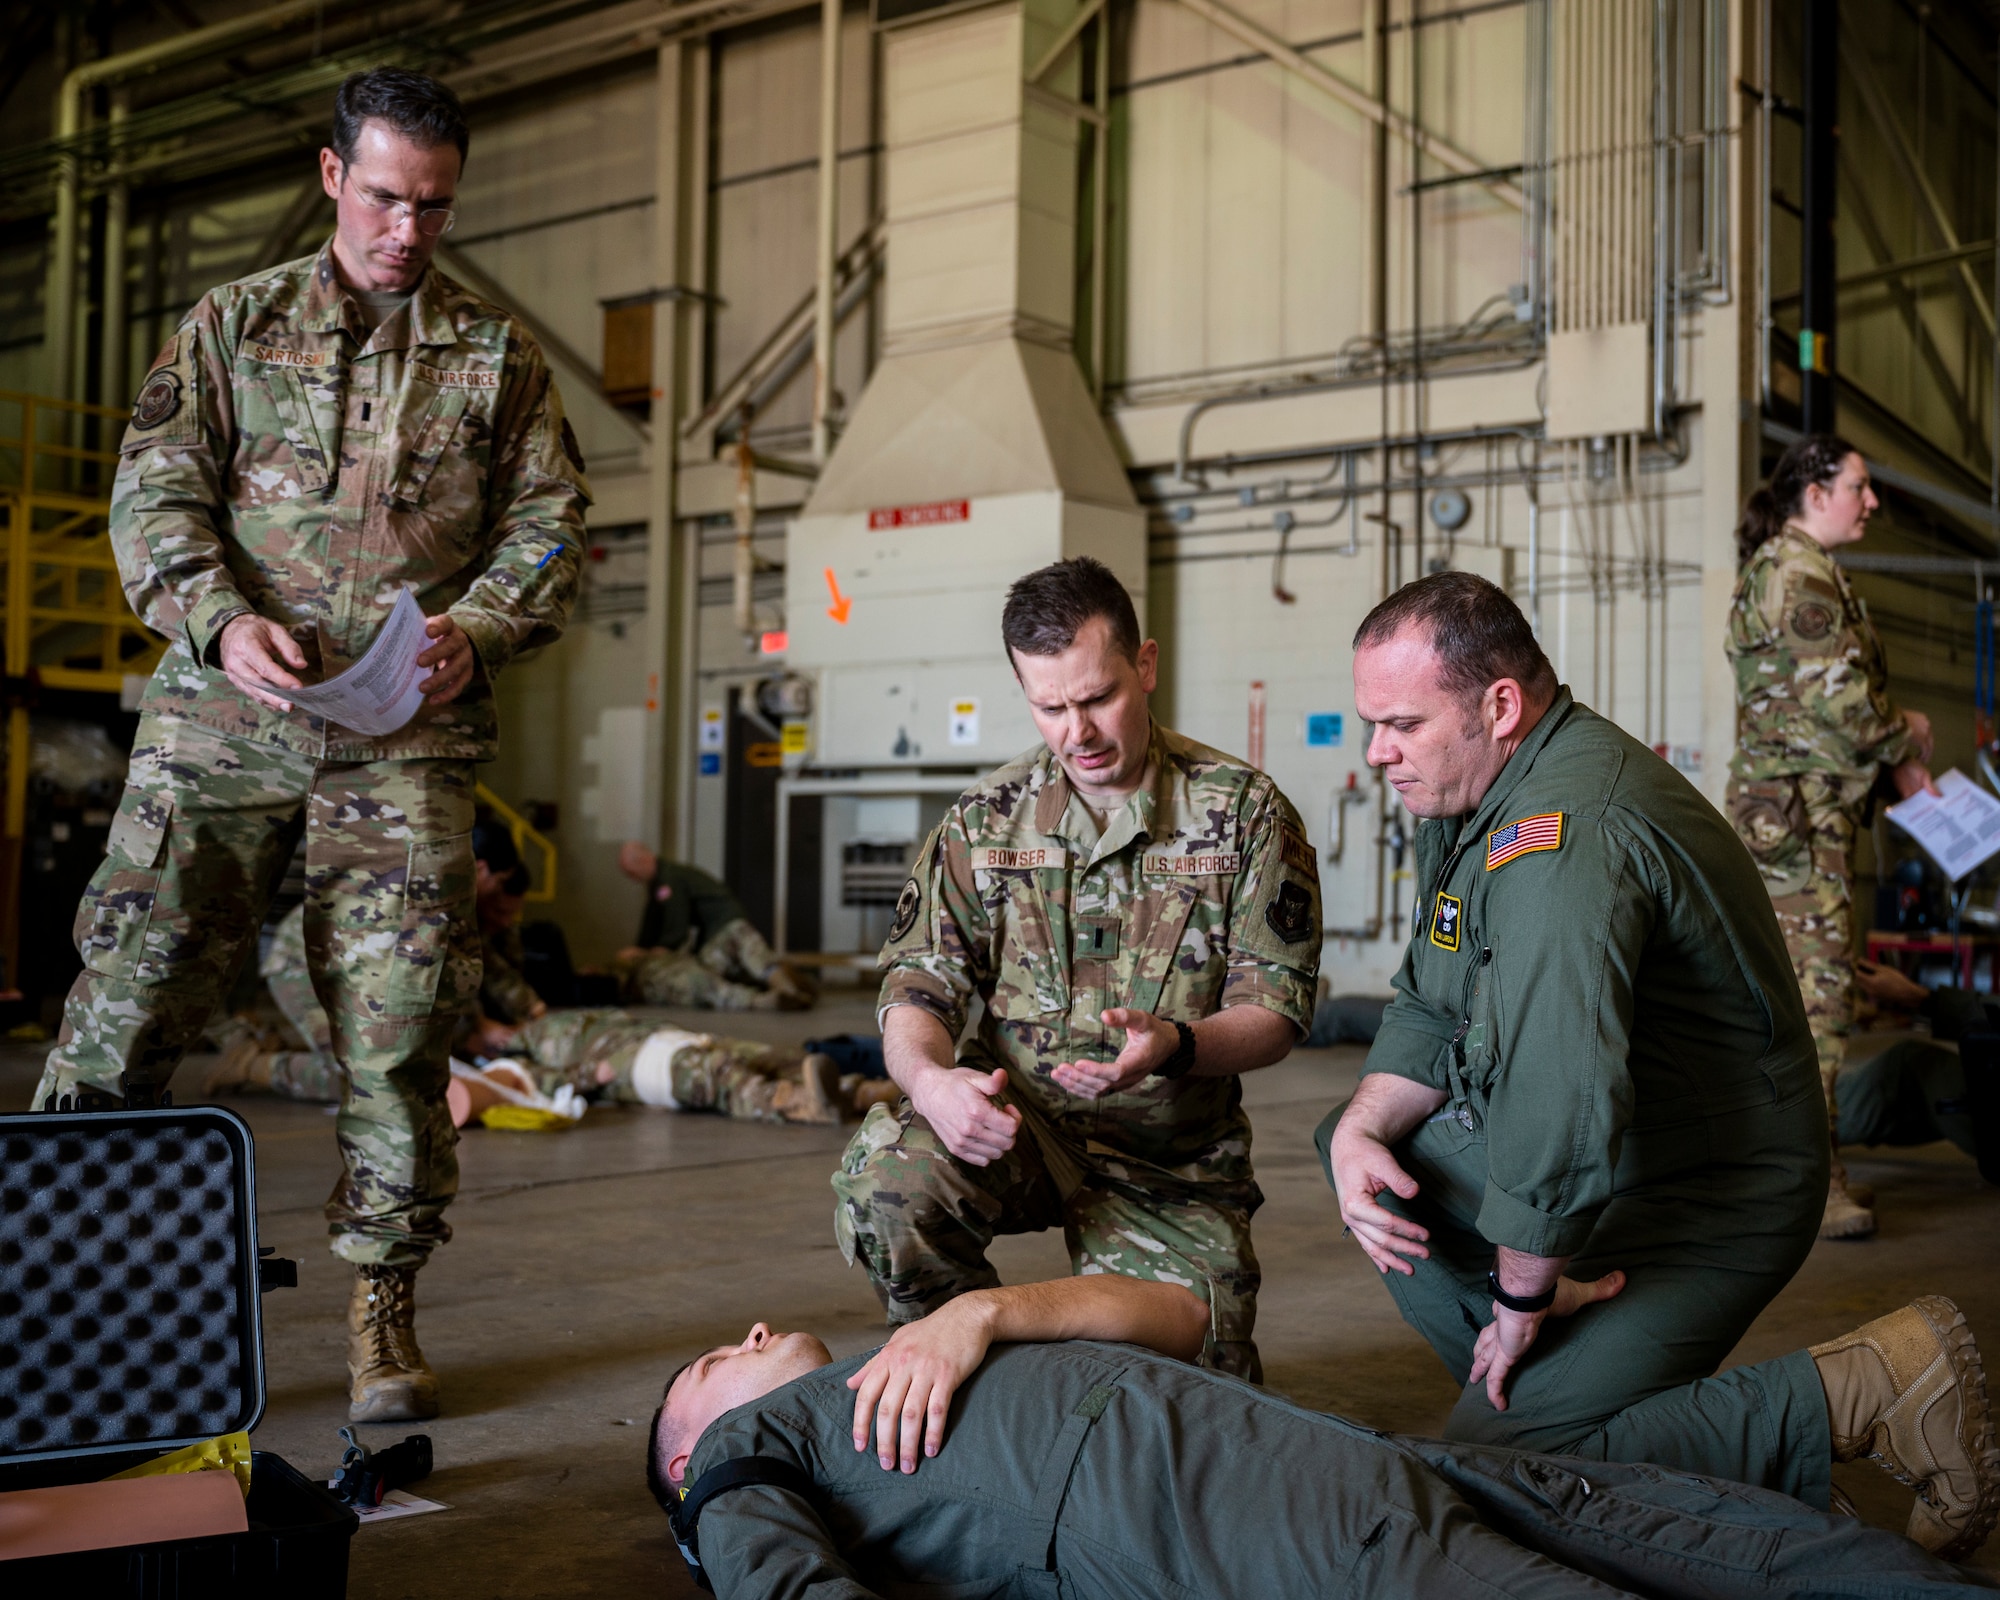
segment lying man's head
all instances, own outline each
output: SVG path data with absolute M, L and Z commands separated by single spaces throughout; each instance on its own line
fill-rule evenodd
M 688 1461 L 706 1427 L 726 1412 L 757 1399 L 807 1373 L 832 1363 L 832 1356 L 820 1339 L 804 1332 L 774 1333 L 759 1321 L 740 1344 L 716 1346 L 674 1373 L 654 1417 L 648 1463 L 648 1482 L 663 1508 L 671 1508 L 685 1480 Z

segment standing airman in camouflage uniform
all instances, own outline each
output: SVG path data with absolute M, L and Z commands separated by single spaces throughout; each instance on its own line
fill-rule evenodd
M 1786 450 L 1769 485 L 1752 497 L 1737 536 L 1744 564 L 1734 596 L 1727 649 L 1737 676 L 1738 729 L 1727 799 L 1728 814 L 1759 867 L 1774 904 L 1802 990 L 1832 1127 L 1838 1127 L 1836 1088 L 1853 1011 L 1853 881 L 1856 831 L 1886 770 L 1900 795 L 1914 794 L 1929 783 L 1930 728 L 1922 714 L 1898 710 L 1887 697 L 1887 664 L 1874 627 L 1830 551 L 1860 538 L 1876 503 L 1862 456 L 1838 438 L 1808 436 Z M 1831 1238 L 1864 1238 L 1876 1231 L 1874 1213 L 1850 1194 L 1836 1148 L 1821 1234 Z
M 1188 1286 L 1210 1307 L 1209 1364 L 1253 1378 L 1260 1372 L 1252 1334 L 1260 1276 L 1248 1225 L 1260 1202 L 1238 1074 L 1282 1058 L 1310 1026 L 1321 940 L 1316 864 L 1294 809 L 1263 773 L 1153 724 L 1147 704 L 1157 673 L 1157 645 L 1141 640 L 1131 600 L 1107 568 L 1083 557 L 1032 573 L 1012 588 L 1002 634 L 1046 744 L 968 789 L 925 844 L 884 946 L 881 1009 L 888 1069 L 908 1098 L 870 1111 L 835 1173 L 837 1238 L 850 1261 L 862 1261 L 893 1323 L 914 1321 L 962 1292 L 998 1283 L 985 1252 L 994 1235 L 1062 1227 L 1076 1273 L 1111 1272 Z M 953 1055 L 975 993 L 984 1002 L 979 1028 Z
M 559 636 L 576 588 L 588 491 L 579 454 L 543 357 L 517 321 L 427 265 L 450 218 L 467 135 L 451 91 L 416 74 L 380 68 L 342 84 L 321 178 L 338 205 L 335 237 L 318 253 L 205 294 L 155 361 L 133 409 L 114 489 L 110 532 L 129 603 L 172 644 L 146 692 L 126 792 L 76 925 L 83 966 L 36 1100 L 85 1088 L 142 1096 L 163 1088 L 234 977 L 286 859 L 306 839 L 306 952 L 334 1052 L 351 1080 L 337 1126 L 345 1171 L 327 1205 L 334 1252 L 358 1267 L 350 1315 L 351 1416 L 376 1421 L 435 1414 L 437 1384 L 413 1337 L 414 1271 L 450 1233 L 443 1214 L 456 1188 L 454 1133 L 444 1100 L 450 1040 L 480 981 L 471 850 L 474 763 L 495 754 L 494 676 L 520 651 Z M 305 677 L 336 672 L 365 653 L 407 586 L 428 616 L 423 708 L 397 733 L 369 738 L 296 709 L 284 696 Z

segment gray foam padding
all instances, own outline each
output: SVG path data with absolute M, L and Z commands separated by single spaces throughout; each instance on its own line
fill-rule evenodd
M 245 1394 L 244 1218 L 240 1217 L 235 1155 L 229 1138 L 215 1126 L 91 1126 L 79 1117 L 37 1127 L 0 1125 L 0 1455 L 215 1436 L 243 1426 L 256 1398 Z

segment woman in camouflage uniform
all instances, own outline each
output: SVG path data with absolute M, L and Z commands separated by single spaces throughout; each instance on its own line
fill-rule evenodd
M 1931 729 L 1923 714 L 1897 709 L 1886 693 L 1887 671 L 1880 640 L 1831 551 L 1860 539 L 1877 504 L 1862 455 L 1838 437 L 1812 434 L 1789 446 L 1766 485 L 1751 496 L 1736 534 L 1742 570 L 1732 605 L 1728 651 L 1736 672 L 1738 723 L 1727 801 L 1730 817 L 1763 873 L 1802 988 L 1832 1122 L 1835 1085 L 1852 1016 L 1854 837 L 1882 777 L 1904 798 L 1930 786 Z M 1821 1236 L 1859 1239 L 1875 1232 L 1874 1212 L 1849 1192 L 1836 1149 Z

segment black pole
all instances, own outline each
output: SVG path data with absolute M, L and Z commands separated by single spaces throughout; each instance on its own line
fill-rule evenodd
M 1836 320 L 1835 219 L 1838 131 L 1838 52 L 1839 0 L 1804 0 L 1803 77 L 1803 213 L 1802 318 L 1799 345 L 1804 430 L 1809 433 L 1834 430 L 1833 341 Z

